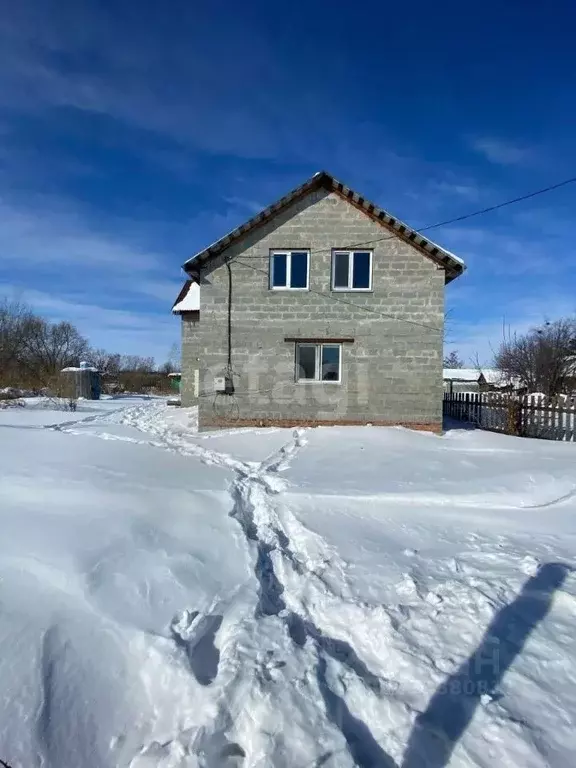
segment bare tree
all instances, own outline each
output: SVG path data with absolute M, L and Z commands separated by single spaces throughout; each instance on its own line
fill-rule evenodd
M 173 365 L 173 371 L 181 371 L 181 348 L 179 344 L 175 342 L 172 345 L 169 352 L 168 361 Z
M 148 391 L 154 387 L 154 383 L 158 378 L 158 372 L 155 371 L 154 357 L 145 357 L 134 355 L 121 355 L 121 368 L 119 380 L 124 391 L 135 392 L 139 392 Z
M 34 376 L 44 386 L 65 367 L 78 364 L 89 352 L 88 342 L 71 323 L 65 321 L 53 324 L 42 318 L 32 316 L 27 322 L 23 359 L 23 364 Z
M 101 373 L 102 376 L 109 377 L 117 376 L 121 367 L 121 354 L 111 353 L 103 349 L 91 349 L 86 356 L 86 360 Z
M 122 371 L 126 371 L 144 373 L 150 373 L 154 371 L 155 367 L 154 357 L 145 357 L 134 355 L 122 355 L 120 366 Z
M 175 367 L 171 361 L 167 359 L 167 361 L 160 366 L 159 365 L 158 371 L 163 374 L 167 375 L 176 371 Z
M 33 389 L 48 389 L 52 391 L 61 391 L 63 384 L 59 372 L 65 367 L 76 366 L 83 360 L 90 362 L 109 382 L 114 379 L 116 389 L 127 389 L 131 391 L 153 390 L 168 386 L 166 376 L 155 368 L 154 358 L 135 355 L 122 355 L 108 352 L 102 349 L 90 349 L 87 341 L 71 323 L 65 322 L 53 323 L 36 315 L 23 303 L 5 298 L 0 300 L 0 386 L 27 387 Z M 172 349 L 170 355 L 171 359 L 177 355 L 177 349 Z M 177 367 L 169 360 L 171 371 Z
M 547 395 L 552 396 L 563 392 L 570 388 L 576 374 L 576 319 L 565 318 L 552 322 L 548 322 L 542 327 L 533 329 L 522 335 L 515 334 L 504 339 L 495 355 L 495 366 L 504 373 L 507 378 L 517 381 L 530 392 L 542 392 Z
M 444 358 L 443 362 L 444 368 L 464 368 L 464 363 L 459 356 L 457 351 L 453 350 Z
M 7 383 L 19 384 L 18 379 L 21 374 L 21 365 L 30 326 L 33 316 L 31 310 L 20 301 L 4 299 L 0 304 L 0 372 Z
M 166 375 L 176 372 L 179 372 L 181 367 L 181 354 L 179 345 L 175 342 L 170 349 L 167 361 L 158 368 L 158 370 Z

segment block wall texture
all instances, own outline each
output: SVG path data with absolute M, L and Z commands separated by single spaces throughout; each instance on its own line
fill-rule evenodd
M 181 398 L 181 402 L 183 406 L 190 406 L 195 405 L 198 401 L 195 390 L 196 372 L 199 368 L 199 312 L 182 313 L 181 330 L 182 334 L 181 343 L 181 370 L 182 374 L 180 394 Z
M 201 319 L 199 325 L 183 319 L 183 382 L 192 367 L 192 357 L 200 357 L 199 427 L 203 428 L 246 423 L 370 423 L 403 424 L 435 429 L 440 427 L 442 406 L 442 360 L 444 309 L 444 271 L 415 248 L 396 237 L 338 195 L 321 190 L 308 195 L 208 263 L 201 272 Z M 354 338 L 354 343 L 342 345 L 342 383 L 295 383 L 295 343 L 284 341 L 285 337 Z M 373 251 L 372 292 L 331 292 L 332 250 L 377 239 L 388 238 L 362 247 Z M 269 251 L 276 249 L 310 249 L 310 291 L 269 290 Z M 224 260 L 231 259 L 232 289 L 232 366 L 235 395 L 214 395 L 213 377 L 226 374 L 229 272 Z M 182 401 L 186 403 L 189 384 L 183 383 Z

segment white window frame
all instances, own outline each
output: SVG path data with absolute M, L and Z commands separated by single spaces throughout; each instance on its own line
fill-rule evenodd
M 342 382 L 342 343 L 326 342 L 328 343 L 316 342 L 296 342 L 295 347 L 295 382 L 298 384 L 335 384 L 340 385 Z M 324 380 L 321 378 L 322 372 L 322 349 L 325 347 L 339 348 L 338 380 Z M 300 347 L 310 347 L 315 348 L 315 371 L 316 375 L 314 379 L 306 378 L 299 378 L 299 356 L 298 351 Z
M 337 292 L 367 292 L 372 291 L 373 273 L 373 251 L 369 249 L 355 249 L 351 250 L 345 249 L 333 249 L 332 254 L 332 269 L 331 290 Z M 369 286 L 366 288 L 356 288 L 352 287 L 353 279 L 353 266 L 356 253 L 369 253 Z M 348 285 L 345 287 L 335 287 L 335 279 L 336 273 L 335 268 L 336 256 L 339 254 L 348 254 Z
M 277 249 L 270 251 L 269 270 L 269 289 L 277 291 L 309 291 L 310 269 L 310 250 L 305 248 L 294 248 L 292 249 Z M 307 257 L 306 287 L 291 287 L 289 284 L 291 280 L 291 262 L 293 253 L 305 253 Z M 273 283 L 273 273 L 274 255 L 286 255 L 286 286 L 275 286 Z

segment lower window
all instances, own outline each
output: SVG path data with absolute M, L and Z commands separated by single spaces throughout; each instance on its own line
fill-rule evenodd
M 320 344 L 298 343 L 296 347 L 296 381 L 301 382 L 310 381 L 341 382 L 341 344 Z

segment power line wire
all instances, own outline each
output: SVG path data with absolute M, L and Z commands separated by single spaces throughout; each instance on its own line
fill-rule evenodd
M 308 287 L 307 292 L 315 294 L 324 298 L 348 305 L 361 310 L 393 320 L 403 322 L 437 332 L 443 332 L 444 328 L 439 328 L 431 325 L 393 315 L 389 313 L 385 313 L 366 305 L 362 305 L 355 302 L 344 299 L 331 293 L 327 293 Z M 234 261 L 239 264 L 267 276 L 269 275 L 267 271 L 246 263 L 238 258 L 234 258 Z
M 530 199 L 576 182 L 576 176 L 575 176 L 549 186 L 491 206 L 473 211 L 454 218 L 438 222 L 413 230 L 417 234 L 451 224 L 456 223 L 478 216 L 501 209 L 510 205 Z M 341 250 L 347 250 L 373 244 L 391 239 L 395 239 L 398 235 L 396 233 L 367 241 L 341 246 Z M 318 253 L 329 253 L 336 249 L 331 248 L 329 249 L 318 249 L 308 250 L 309 254 Z M 257 259 L 268 258 L 267 256 L 244 257 L 244 258 Z
M 502 208 L 543 194 L 576 182 L 576 177 L 571 177 L 560 182 L 515 198 L 447 220 L 428 225 L 414 231 L 419 233 L 488 213 Z M 308 291 L 315 294 L 385 318 L 403 322 L 437 332 L 443 332 L 444 328 L 438 328 L 431 325 L 395 316 L 389 313 L 385 313 L 368 306 L 358 304 L 335 295 L 326 293 L 309 288 Z M 241 258 L 234 257 L 229 261 L 235 261 L 244 266 L 267 276 L 268 272 L 246 263 L 244 259 L 266 259 L 270 257 L 265 256 L 245 256 Z M 355 248 L 397 238 L 396 233 L 369 241 L 342 246 L 342 250 Z M 331 253 L 334 249 L 320 249 L 308 250 L 309 254 L 326 252 Z
M 454 223 L 497 210 L 502 208 L 540 195 L 568 185 L 576 182 L 576 177 L 573 177 L 547 187 L 495 205 L 463 215 L 459 217 L 424 227 L 415 231 L 420 232 Z
M 453 218 L 425 226 L 414 231 L 419 233 L 462 221 L 497 210 L 522 201 L 535 197 L 576 182 L 576 177 L 572 177 L 549 186 L 506 201 Z M 347 300 L 333 294 L 319 291 L 308 287 L 308 291 L 324 298 L 341 303 L 366 312 L 380 316 L 386 319 L 402 322 L 438 333 L 443 333 L 444 329 L 409 319 L 395 316 L 389 313 L 382 312 L 371 307 Z M 228 269 L 231 260 L 268 277 L 267 271 L 246 263 L 245 259 L 268 259 L 268 256 L 254 257 L 246 256 L 241 259 L 237 257 L 227 260 Z M 396 238 L 397 234 L 391 234 L 370 241 L 342 246 L 342 250 L 356 248 Z M 333 248 L 308 250 L 309 254 L 326 252 L 331 253 Z M 213 396 L 213 393 L 201 393 L 199 397 Z

